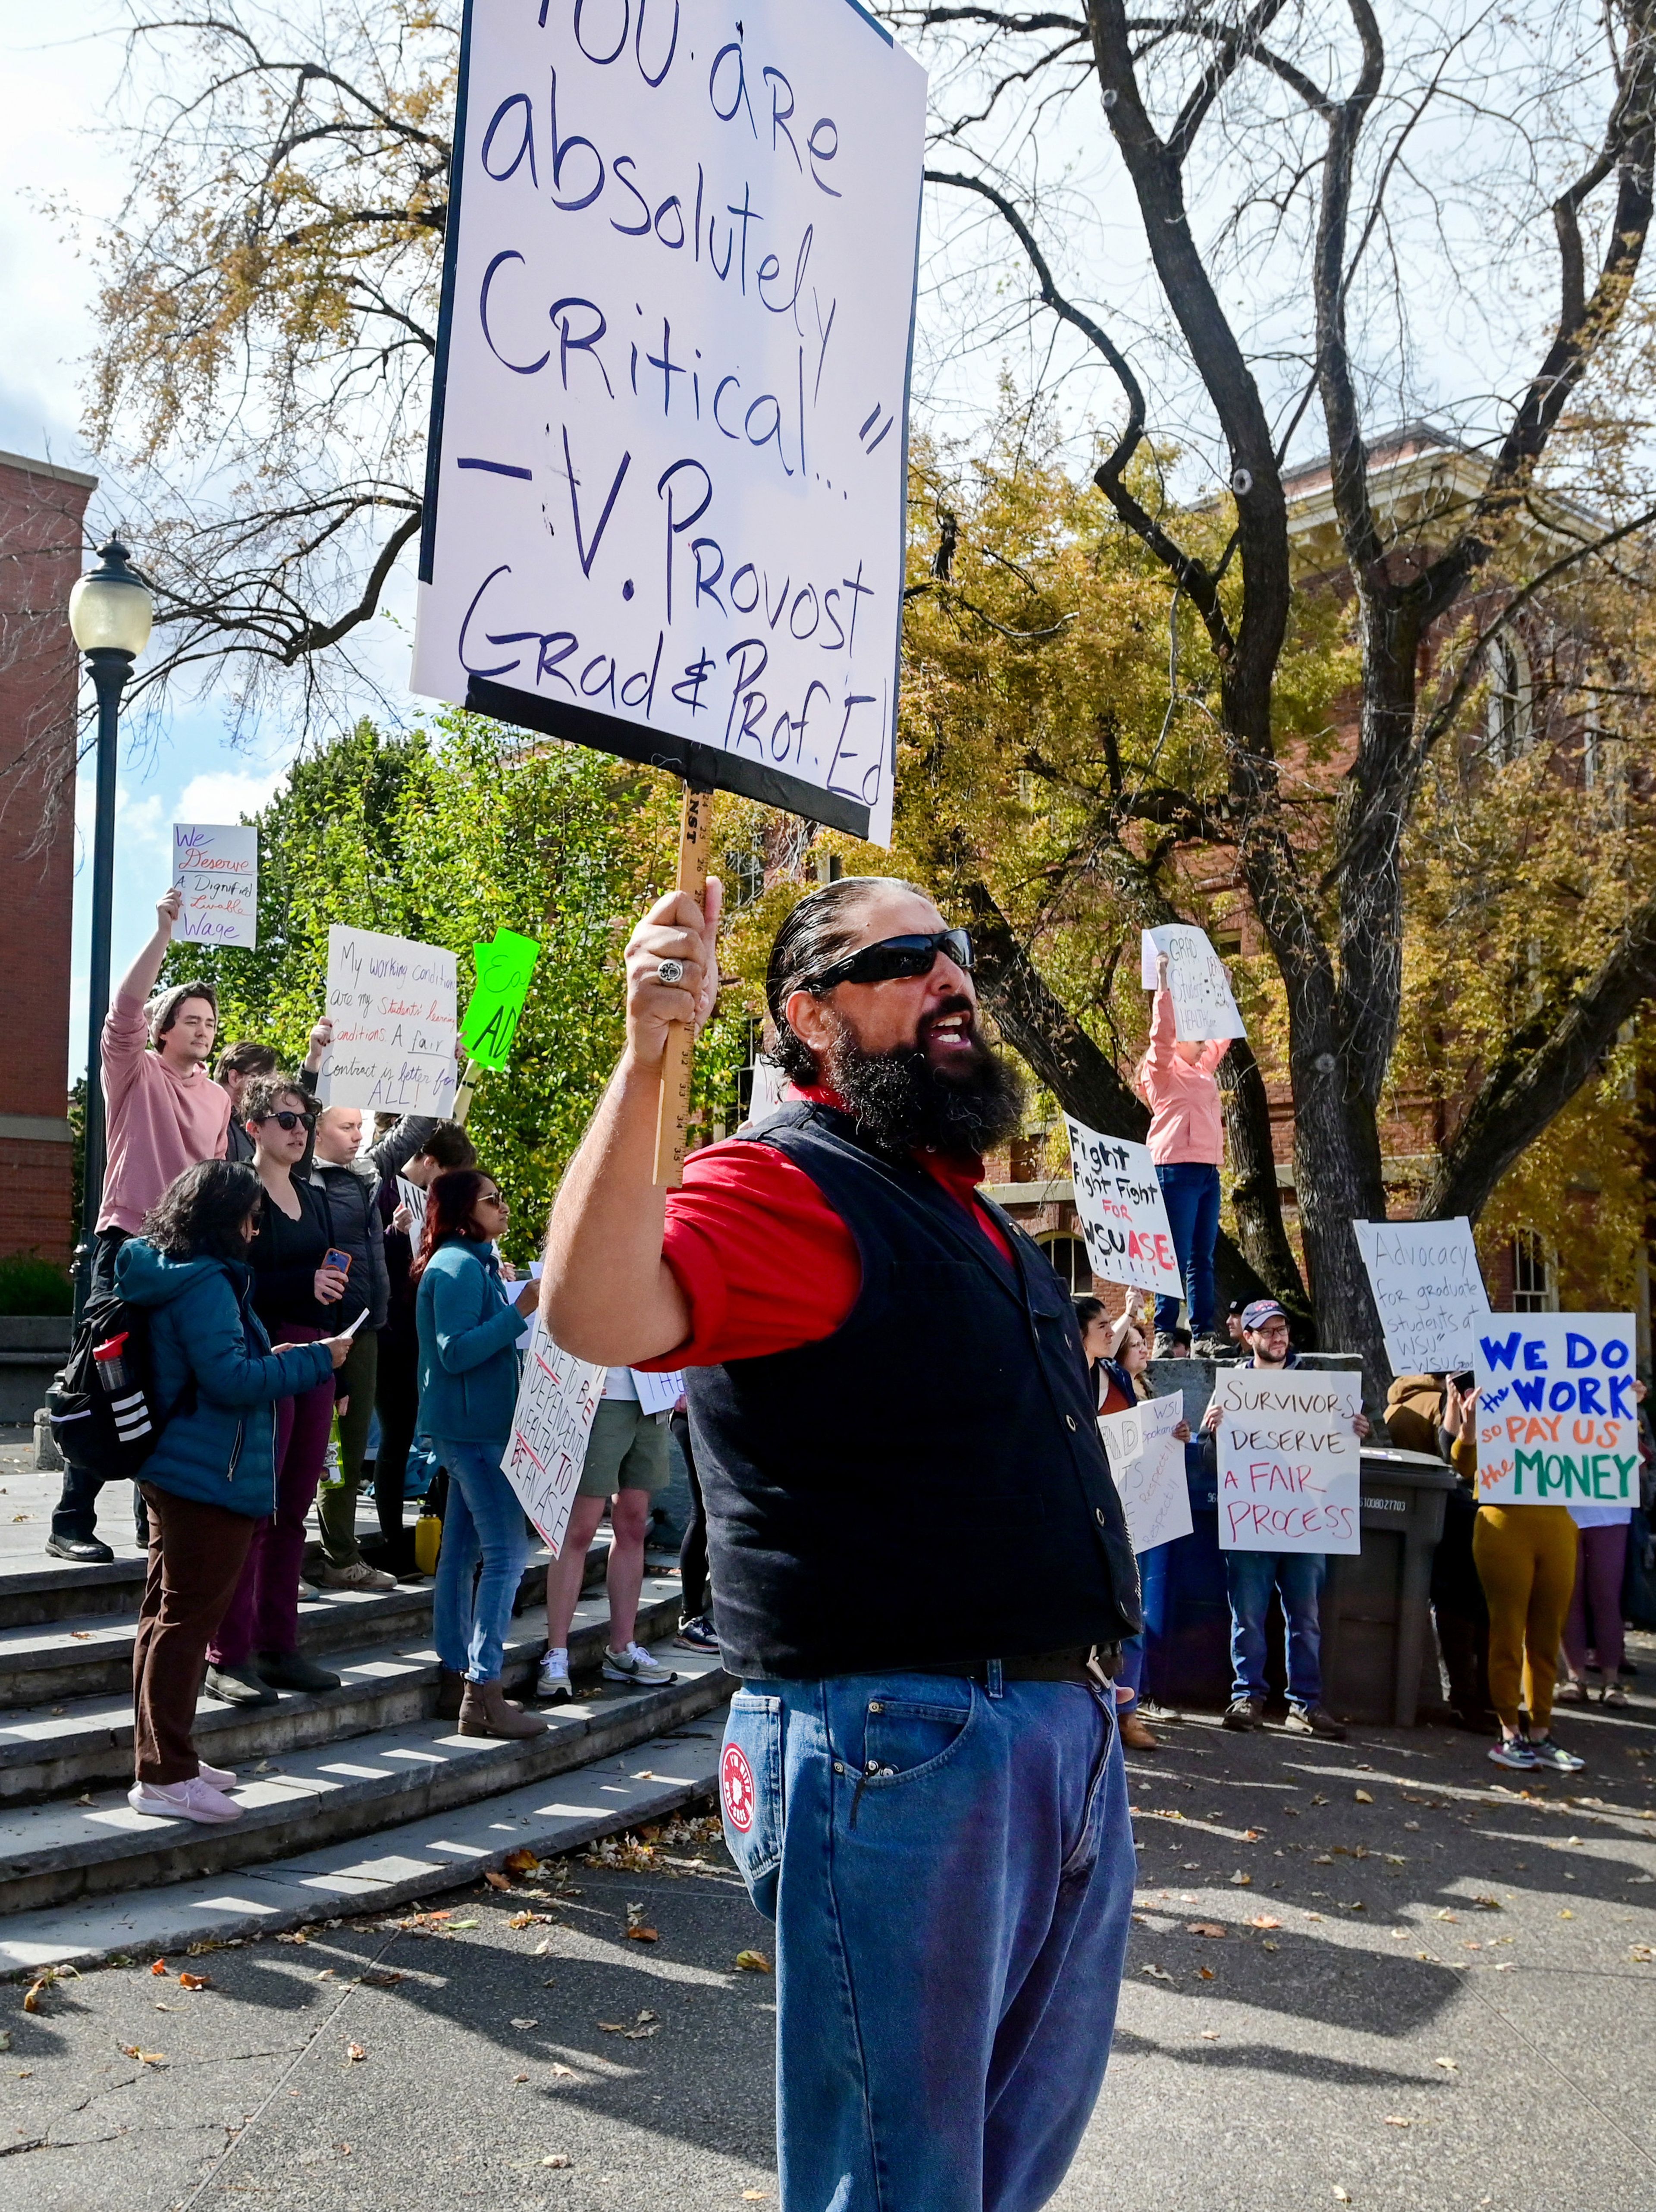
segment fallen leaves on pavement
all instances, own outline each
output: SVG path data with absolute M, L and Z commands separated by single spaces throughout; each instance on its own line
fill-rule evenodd
M 351 2042 L 346 2045 L 346 2056 L 348 2063 L 360 2063 L 366 2060 L 368 2055 L 366 2047 L 360 2043 Z
M 212 1987 L 211 1977 L 205 1974 L 198 1974 L 182 1970 L 178 1976 L 179 1988 L 188 1990 L 200 1990 Z
M 144 2051 L 137 2045 L 118 2045 L 123 2055 L 151 2067 L 164 2065 L 166 2062 L 165 2053 Z
M 1185 1932 L 1189 1935 L 1210 1938 L 1224 1938 L 1228 1931 L 1222 1924 L 1212 1922 L 1195 1921 L 1186 1924 Z
M 602 2032 L 616 2034 L 630 2040 L 647 2039 L 657 2033 L 659 2024 L 658 2014 L 646 2008 L 638 2014 L 636 2025 L 629 2027 L 624 2024 L 599 2021 L 597 2025 Z
M 737 1970 L 769 1974 L 773 1970 L 767 1955 L 756 1950 L 744 1949 L 737 1954 L 734 1963 Z

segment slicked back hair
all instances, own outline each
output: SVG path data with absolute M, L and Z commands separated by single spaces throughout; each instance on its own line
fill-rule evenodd
M 859 909 L 877 890 L 890 887 L 909 891 L 933 904 L 929 893 L 903 878 L 845 877 L 812 890 L 798 901 L 784 921 L 773 946 L 767 970 L 766 997 L 776 1036 L 766 1053 L 790 1081 L 800 1085 L 815 1082 L 817 1075 L 816 1055 L 786 1024 L 784 1010 L 790 996 L 852 950 L 859 933 Z

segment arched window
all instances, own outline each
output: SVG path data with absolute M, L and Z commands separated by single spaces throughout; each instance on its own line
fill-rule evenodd
M 1556 1261 L 1545 1238 L 1536 1230 L 1527 1228 L 1518 1231 L 1512 1241 L 1513 1284 L 1513 1307 L 1514 1311 L 1550 1312 L 1559 1310 Z
M 1528 665 L 1520 641 L 1511 632 L 1503 632 L 1491 641 L 1486 653 L 1487 684 L 1485 752 L 1491 766 L 1510 767 L 1527 750 L 1532 740 L 1532 691 Z
M 1083 1240 L 1077 1236 L 1059 1234 L 1040 1239 L 1043 1249 L 1060 1281 L 1071 1294 L 1090 1294 L 1093 1289 L 1093 1275 Z

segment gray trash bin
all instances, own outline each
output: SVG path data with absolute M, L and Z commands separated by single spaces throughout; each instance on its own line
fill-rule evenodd
M 1371 1445 L 1362 1455 L 1361 1553 L 1332 1557 L 1321 1603 L 1324 1698 L 1331 1711 L 1360 1723 L 1413 1727 L 1417 1717 L 1424 1670 L 1436 1661 L 1429 1607 L 1432 1558 L 1443 1528 L 1447 1498 L 1457 1483 L 1453 1469 L 1432 1455 Z

